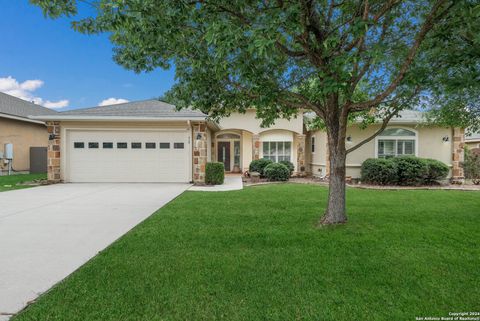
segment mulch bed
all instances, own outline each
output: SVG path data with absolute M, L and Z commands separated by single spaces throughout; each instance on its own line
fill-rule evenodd
M 364 189 L 393 190 L 455 190 L 476 191 L 480 191 L 480 185 L 475 185 L 468 182 L 462 185 L 454 184 L 433 185 L 423 186 L 389 186 L 379 185 L 357 184 L 347 184 L 348 187 Z M 245 186 L 254 186 L 270 184 L 295 183 L 302 184 L 312 184 L 324 186 L 328 186 L 328 181 L 315 177 L 294 177 L 290 178 L 288 182 L 271 182 L 266 179 L 261 179 L 257 182 L 253 183 L 251 178 L 246 177 L 242 177 L 243 182 Z

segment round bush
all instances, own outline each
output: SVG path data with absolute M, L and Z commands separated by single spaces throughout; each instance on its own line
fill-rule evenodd
M 290 172 L 288 167 L 283 164 L 279 163 L 271 163 L 265 167 L 264 172 L 265 176 L 271 181 L 286 181 L 288 180 L 290 176 Z
M 396 164 L 397 170 L 397 183 L 400 185 L 421 185 L 425 180 L 428 174 L 428 169 L 427 162 L 423 159 L 413 156 L 402 156 L 400 157 L 392 158 L 392 161 Z
M 289 170 L 291 176 L 294 170 L 294 164 L 292 162 L 284 160 L 285 161 L 281 161 L 278 163 L 285 165 Z
M 224 183 L 224 164 L 220 162 L 209 162 L 206 164 L 205 173 L 205 183 L 209 185 L 220 185 Z
M 250 163 L 249 168 L 249 172 L 257 172 L 263 177 L 265 177 L 264 172 L 265 167 L 268 165 L 274 163 L 270 160 L 261 158 L 263 159 L 254 160 Z
M 465 177 L 468 179 L 472 179 L 475 184 L 477 185 L 480 180 L 480 148 L 472 149 L 465 148 L 465 160 L 463 164 L 464 171 L 465 173 Z
M 365 183 L 371 184 L 386 185 L 396 184 L 397 178 L 397 167 L 395 163 L 390 159 L 375 159 L 371 158 L 364 161 L 361 168 L 361 181 Z
M 433 159 L 424 159 L 427 165 L 427 174 L 426 174 L 424 183 L 429 184 L 431 184 L 437 182 L 437 181 L 446 179 L 447 176 L 449 172 L 449 169 L 447 165 L 440 161 Z

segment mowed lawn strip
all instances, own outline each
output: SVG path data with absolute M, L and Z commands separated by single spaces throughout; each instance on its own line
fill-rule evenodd
M 388 191 L 348 189 L 349 222 L 345 225 L 318 229 L 314 227 L 326 203 L 327 189 L 319 186 L 295 184 L 283 184 L 245 188 L 240 191 L 212 193 L 186 192 L 163 208 L 44 295 L 13 320 L 329 320 L 414 320 L 416 316 L 447 316 L 450 311 L 478 311 L 480 307 L 480 193 L 455 191 Z
M 12 175 L 6 175 L 0 176 L 0 192 L 31 187 L 33 186 L 26 185 L 22 185 L 22 183 L 29 182 L 36 180 L 46 179 L 48 174 L 14 174 Z

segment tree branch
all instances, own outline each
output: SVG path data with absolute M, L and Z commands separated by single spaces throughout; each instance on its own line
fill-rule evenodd
M 358 149 L 375 138 L 376 137 L 383 132 L 388 125 L 389 121 L 400 111 L 396 109 L 392 112 L 383 120 L 382 125 L 379 130 L 377 130 L 374 134 L 367 138 L 362 141 L 356 145 L 346 150 L 347 155 L 348 154 Z
M 427 17 L 422 27 L 417 35 L 413 44 L 409 50 L 408 54 L 403 63 L 400 69 L 398 74 L 395 78 L 390 84 L 383 92 L 379 94 L 369 101 L 358 103 L 350 104 L 349 108 L 357 110 L 365 110 L 379 104 L 396 89 L 405 76 L 408 69 L 412 63 L 417 53 L 418 49 L 425 38 L 428 32 L 433 28 L 435 19 L 437 18 L 436 14 L 440 8 L 447 0 L 439 0 L 433 7 Z
M 389 121 L 395 116 L 399 114 L 397 113 L 404 108 L 419 92 L 420 88 L 417 86 L 413 92 L 402 104 L 398 105 L 389 113 L 387 115 L 383 120 L 382 122 L 382 126 L 372 135 L 351 148 L 347 149 L 346 154 L 350 153 L 358 149 L 362 146 L 369 142 L 382 133 L 388 125 Z

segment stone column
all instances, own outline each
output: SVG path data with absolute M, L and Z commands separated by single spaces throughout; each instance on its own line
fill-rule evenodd
M 253 134 L 252 137 L 252 156 L 253 160 L 258 160 L 260 156 L 260 136 L 257 134 Z
M 196 185 L 201 185 L 205 184 L 205 169 L 207 161 L 207 140 L 206 123 L 192 123 L 193 129 L 193 180 Z
M 306 135 L 302 134 L 296 134 L 297 150 L 297 175 L 298 175 L 302 176 L 306 174 L 305 153 Z
M 452 173 L 451 182 L 454 184 L 464 184 L 464 173 L 462 165 L 464 161 L 464 146 L 465 132 L 463 128 L 453 128 L 452 157 Z
M 49 122 L 46 122 L 49 139 L 47 151 L 47 176 L 48 182 L 52 184 L 61 182 L 60 167 L 60 145 L 61 139 L 60 122 L 47 121 Z

